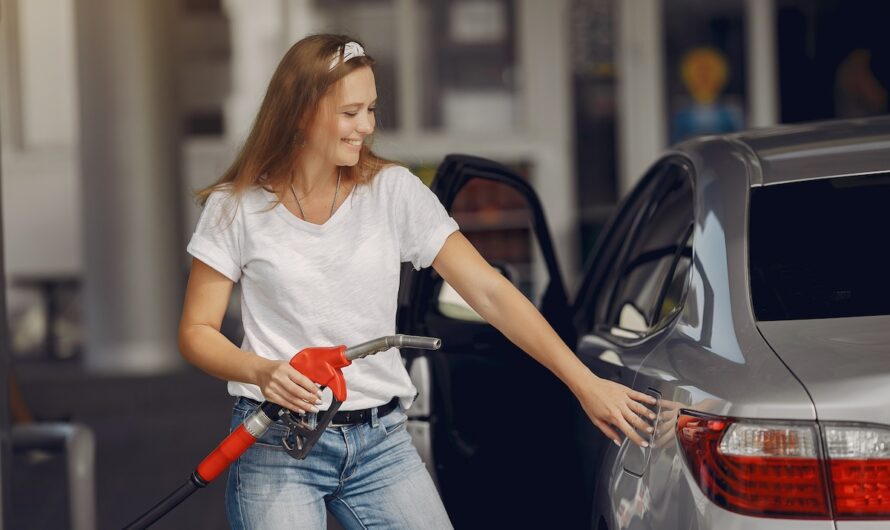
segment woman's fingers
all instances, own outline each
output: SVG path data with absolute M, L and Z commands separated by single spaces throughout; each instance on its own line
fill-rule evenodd
M 319 404 L 320 400 L 319 396 L 315 393 L 307 391 L 289 379 L 286 384 L 286 390 L 288 394 L 287 398 L 289 402 L 298 406 L 298 409 L 291 409 L 294 410 L 301 410 L 305 412 L 317 412 L 318 410 L 316 405 Z
M 651 420 L 656 420 L 656 413 L 641 403 L 636 401 L 631 401 L 627 404 L 630 410 L 641 416 L 645 417 Z
M 311 412 L 316 412 L 317 408 L 302 400 L 295 400 L 285 395 L 281 395 L 277 403 L 290 410 L 301 414 Z
M 283 369 L 274 380 L 275 384 L 273 390 L 280 401 L 275 401 L 280 405 L 284 406 L 295 412 L 318 412 L 317 406 L 320 402 L 321 392 L 312 381 L 288 365 L 283 365 Z
M 317 385 L 310 379 L 289 365 L 287 365 L 288 371 L 288 378 L 311 394 L 319 393 L 318 385 Z
M 298 413 L 313 412 L 318 412 L 317 405 L 321 405 L 321 391 L 315 383 L 295 369 L 288 363 L 284 361 L 274 361 L 266 365 L 265 369 L 260 373 L 258 384 L 265 398 L 279 405 Z
M 628 396 L 632 399 L 638 402 L 645 403 L 653 405 L 657 404 L 657 399 L 653 396 L 638 391 L 632 390 L 628 390 Z
M 607 424 L 599 420 L 594 420 L 593 422 L 595 426 L 601 430 L 605 435 L 617 445 L 621 446 L 621 438 L 619 434 Z
M 650 434 L 654 431 L 653 425 L 640 415 L 634 412 L 630 407 L 626 407 L 624 411 L 624 416 L 628 423 L 634 427 L 639 432 Z
M 267 393 L 267 398 L 278 404 L 296 412 L 317 412 L 317 407 L 312 403 L 295 395 L 297 387 L 294 383 L 288 380 L 287 382 L 281 385 L 276 385 Z
M 617 419 L 611 423 L 617 427 L 634 443 L 643 447 L 649 445 L 637 431 L 638 429 L 645 432 L 647 423 L 641 418 L 626 408 L 624 414 L 628 416 L 627 418 L 619 412 Z
M 646 447 L 648 444 L 638 431 L 646 432 L 648 436 L 651 425 L 633 412 L 625 405 L 619 405 L 612 409 L 610 416 L 610 423 L 622 431 L 631 441 L 640 446 Z
M 653 396 L 633 390 L 619 383 L 598 378 L 590 372 L 592 383 L 588 386 L 584 387 L 584 391 L 577 394 L 581 404 L 591 421 L 613 441 L 620 442 L 613 427 L 624 433 L 633 443 L 647 448 L 649 444 L 646 440 L 651 438 L 654 428 L 650 420 L 656 420 L 656 414 L 645 405 L 656 405 L 659 401 Z
M 616 411 L 610 423 L 616 427 L 621 431 L 632 441 L 636 444 L 645 447 L 649 445 L 631 424 L 631 422 L 641 426 L 640 430 L 646 431 L 651 427 L 646 421 L 627 410 L 626 414 L 630 418 L 630 422 L 622 416 L 620 412 Z M 599 420 L 594 420 L 593 423 L 610 439 L 617 445 L 621 445 L 621 436 L 608 424 Z
M 310 387 L 300 385 L 293 375 L 289 375 L 287 387 L 290 394 L 294 397 L 311 403 L 315 403 L 320 400 L 321 392 L 309 380 L 304 377 L 310 384 Z

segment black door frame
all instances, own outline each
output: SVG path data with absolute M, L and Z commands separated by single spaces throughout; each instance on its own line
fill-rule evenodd
M 533 229 L 550 276 L 548 284 L 541 299 L 539 308 L 560 336 L 570 347 L 574 345 L 575 333 L 566 287 L 561 274 L 546 217 L 538 196 L 530 184 L 509 168 L 491 160 L 463 154 L 449 154 L 442 160 L 430 189 L 435 193 L 446 210 L 450 210 L 456 196 L 468 179 L 479 178 L 497 181 L 514 188 L 528 201 L 532 211 Z M 424 271 L 410 284 L 411 301 L 427 299 L 430 295 L 433 284 L 431 272 Z M 415 323 L 422 323 L 426 306 L 410 302 L 406 318 Z

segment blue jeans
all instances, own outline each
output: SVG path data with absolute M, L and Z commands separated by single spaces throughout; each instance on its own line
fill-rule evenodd
M 306 459 L 298 460 L 288 455 L 280 445 L 287 428 L 278 421 L 230 467 L 225 502 L 232 529 L 326 529 L 326 507 L 346 530 L 373 528 L 435 529 L 452 527 L 437 491 L 406 430 L 407 417 L 400 406 L 380 419 L 375 414 L 369 423 L 327 428 Z M 234 408 L 231 427 L 236 428 L 257 406 L 240 397 Z M 309 414 L 309 423 L 314 426 L 314 415 Z

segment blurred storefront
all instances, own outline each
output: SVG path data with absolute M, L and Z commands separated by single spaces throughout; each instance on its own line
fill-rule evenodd
M 818 0 L 574 0 L 571 11 L 574 105 L 575 170 L 581 257 L 586 256 L 612 208 L 659 153 L 670 144 L 697 135 L 805 121 L 874 115 L 888 112 L 887 90 L 890 85 L 890 37 L 882 27 L 890 12 L 887 2 Z
M 815 1 L 793 0 L 777 0 L 779 72 L 778 82 L 780 94 L 782 123 L 836 118 L 853 118 L 887 113 L 890 84 L 890 37 L 886 29 L 886 22 L 890 16 L 890 3 L 864 0 L 827 0 Z
M 378 61 L 380 123 L 375 148 L 384 155 L 402 161 L 428 182 L 445 153 L 462 152 L 492 158 L 520 169 L 540 193 L 570 286 L 611 210 L 651 162 L 668 144 L 698 135 L 805 120 L 887 113 L 888 64 L 886 32 L 879 26 L 890 10 L 884 3 L 855 0 L 557 0 L 263 0 L 170 0 L 175 15 L 159 34 L 171 50 L 176 99 L 158 106 L 178 115 L 180 175 L 158 175 L 176 187 L 176 203 L 153 215 L 176 219 L 172 253 L 188 266 L 183 248 L 199 211 L 188 191 L 213 181 L 224 169 L 246 133 L 272 71 L 285 48 L 305 34 L 321 31 L 346 32 L 360 37 Z M 86 204 L 82 198 L 83 94 L 78 94 L 94 58 L 77 51 L 78 34 L 86 28 L 77 16 L 95 0 L 2 0 L 2 81 L 3 199 L 13 338 L 18 351 L 61 358 L 77 357 L 85 339 L 78 293 L 84 277 Z M 103 46 L 127 44 L 110 34 Z M 111 100 L 125 88 L 105 88 Z M 132 71 L 148 67 L 134 61 Z

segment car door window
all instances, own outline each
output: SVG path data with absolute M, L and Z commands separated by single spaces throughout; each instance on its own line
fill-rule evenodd
M 661 177 L 662 188 L 646 206 L 616 268 L 604 293 L 608 294 L 603 326 L 614 335 L 627 338 L 644 336 L 659 327 L 680 306 L 685 290 L 691 262 L 693 203 L 691 180 L 685 166 L 673 163 Z
M 533 232 L 533 217 L 531 207 L 520 191 L 503 182 L 482 178 L 472 178 L 456 193 L 451 209 L 451 214 L 460 227 L 461 231 L 487 261 L 500 271 L 529 298 L 533 300 L 539 296 L 548 280 L 546 269 L 540 261 Z
M 533 232 L 533 215 L 530 205 L 518 190 L 502 182 L 480 178 L 472 178 L 456 193 L 451 209 L 451 214 L 461 228 L 461 231 L 485 259 L 531 300 L 536 304 L 549 280 L 549 275 L 541 259 Z M 459 320 L 485 322 L 451 286 L 444 282 L 438 294 L 438 309 L 445 316 Z

